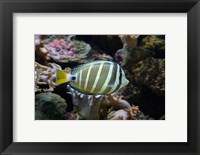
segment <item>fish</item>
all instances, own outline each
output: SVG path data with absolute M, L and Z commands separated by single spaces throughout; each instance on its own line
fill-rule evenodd
M 108 95 L 113 93 L 126 86 L 129 82 L 125 76 L 125 74 L 122 68 L 116 63 L 111 61 L 97 60 L 99 61 L 95 61 L 80 65 L 74 68 L 72 68 L 71 73 L 66 73 L 66 71 L 62 70 L 57 70 L 56 77 L 57 77 L 56 82 L 57 86 L 58 85 L 69 82 L 69 86 L 78 91 L 84 94 L 91 95 Z

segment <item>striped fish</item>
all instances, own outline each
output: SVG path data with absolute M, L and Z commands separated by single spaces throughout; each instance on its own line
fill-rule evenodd
M 58 85 L 69 81 L 69 85 L 76 90 L 82 93 L 90 95 L 95 95 L 99 94 L 106 95 L 111 94 L 114 92 L 127 85 L 129 81 L 126 78 L 124 72 L 120 66 L 116 63 L 108 61 L 96 61 L 81 65 L 75 68 L 73 68 L 71 74 L 69 75 L 65 72 L 61 70 L 57 70 L 57 83 Z

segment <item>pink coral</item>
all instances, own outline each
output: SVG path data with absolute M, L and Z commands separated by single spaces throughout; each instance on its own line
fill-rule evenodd
M 88 53 L 91 49 L 90 45 L 85 43 L 86 42 L 74 40 L 71 40 L 72 36 L 68 36 L 63 38 L 59 38 L 58 36 L 53 36 L 57 38 L 53 39 L 49 39 L 45 45 L 45 46 L 48 50 L 50 53 L 50 57 L 56 61 L 59 62 L 77 61 L 81 59 L 86 57 Z
M 58 60 L 59 62 L 60 58 L 62 60 L 73 58 L 78 58 L 78 56 L 76 48 L 75 49 L 73 45 L 70 41 L 63 39 L 55 39 L 45 47 L 50 51 L 50 54 L 51 58 L 55 59 L 53 60 Z

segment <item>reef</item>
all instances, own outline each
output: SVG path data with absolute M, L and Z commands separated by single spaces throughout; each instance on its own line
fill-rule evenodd
M 45 41 L 49 43 L 44 45 L 47 50 L 49 51 L 50 55 L 51 58 L 55 61 L 60 63 L 64 63 L 76 61 L 83 59 L 81 58 L 86 58 L 91 49 L 91 46 L 83 41 L 78 41 L 80 40 L 71 39 L 75 36 L 71 35 L 72 36 L 67 36 L 63 38 L 59 38 L 51 39 L 47 41 Z
M 151 35 L 144 37 L 141 41 L 141 42 L 139 46 L 140 46 L 145 49 L 152 51 L 154 51 L 155 54 L 154 57 L 159 58 L 160 58 L 164 59 L 165 57 L 165 35 Z
M 35 119 L 38 120 L 61 120 L 65 119 L 65 114 L 67 106 L 67 104 L 65 100 L 58 95 L 53 93 L 40 93 L 35 96 Z
M 72 96 L 73 103 L 75 109 L 70 113 L 68 112 L 66 117 L 70 120 L 76 120 L 74 119 L 83 120 L 97 120 L 101 118 L 103 120 L 136 120 L 144 118 L 147 119 L 151 119 L 153 118 L 148 118 L 148 116 L 146 116 L 140 111 L 138 106 L 132 105 L 132 106 L 125 100 L 121 99 L 121 97 L 115 97 L 112 95 L 107 96 L 101 95 L 86 95 L 79 92 L 68 86 L 69 91 Z M 104 109 L 105 111 L 106 109 L 106 115 L 105 113 Z
M 71 120 L 154 120 L 165 120 L 165 35 L 137 35 L 131 34 L 133 35 L 35 35 L 35 102 L 36 120 L 44 119 Z M 110 95 L 89 95 L 83 94 L 70 87 L 68 83 L 57 86 L 56 83 L 56 70 L 65 70 L 66 72 L 76 66 L 99 60 L 113 61 L 119 64 L 125 72 L 126 77 L 129 81 L 128 85 Z
M 132 76 L 135 80 L 136 82 L 141 84 L 147 87 L 152 90 L 155 94 L 160 95 L 164 95 L 165 91 L 165 60 L 163 59 L 156 59 L 152 57 L 149 57 L 145 59 L 140 61 L 133 66 L 131 70 L 132 70 Z
M 55 82 L 56 78 L 56 70 L 61 70 L 61 68 L 58 64 L 52 63 L 48 63 L 48 66 L 45 66 L 40 64 L 36 62 L 35 63 L 35 92 L 42 91 L 54 91 L 54 87 L 56 86 Z M 40 85 L 48 85 L 48 89 L 42 89 L 41 90 Z

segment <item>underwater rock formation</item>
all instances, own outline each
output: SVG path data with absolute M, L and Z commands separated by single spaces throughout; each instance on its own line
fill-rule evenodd
M 163 59 L 154 59 L 153 57 L 149 57 L 136 63 L 132 68 L 133 77 L 137 83 L 144 85 L 153 91 L 155 94 L 160 95 L 164 95 L 165 93 L 165 60 Z
M 151 35 L 144 37 L 141 42 L 140 45 L 143 48 L 154 52 L 155 53 L 154 57 L 157 58 L 165 58 L 165 36 L 163 35 Z
M 87 56 L 87 55 L 91 49 L 90 45 L 85 43 L 85 42 L 71 39 L 75 36 L 72 35 L 70 36 L 65 37 L 67 38 L 57 38 L 52 40 L 52 41 L 45 45 L 45 46 L 48 50 L 50 54 L 50 56 L 53 60 L 57 62 L 64 63 L 70 62 L 77 61 L 83 58 L 86 58 Z
M 40 93 L 35 96 L 35 119 L 38 120 L 60 120 L 65 119 L 65 114 L 67 106 L 67 104 L 65 100 L 58 95 L 53 93 Z
M 56 70 L 61 70 L 61 67 L 58 65 L 54 63 L 49 63 L 48 66 L 45 66 L 40 64 L 36 62 L 35 63 L 35 92 L 42 91 L 42 89 L 39 88 L 39 85 L 47 85 L 50 87 L 47 89 L 43 89 L 44 92 L 45 91 L 53 91 L 55 86 L 56 72 Z
M 115 58 L 118 63 L 119 63 L 125 68 L 129 69 L 132 65 L 138 61 L 139 61 L 146 58 L 147 57 L 153 56 L 153 52 L 150 51 L 145 49 L 136 47 L 137 48 L 132 49 L 128 49 L 124 48 L 118 50 L 115 54 Z

